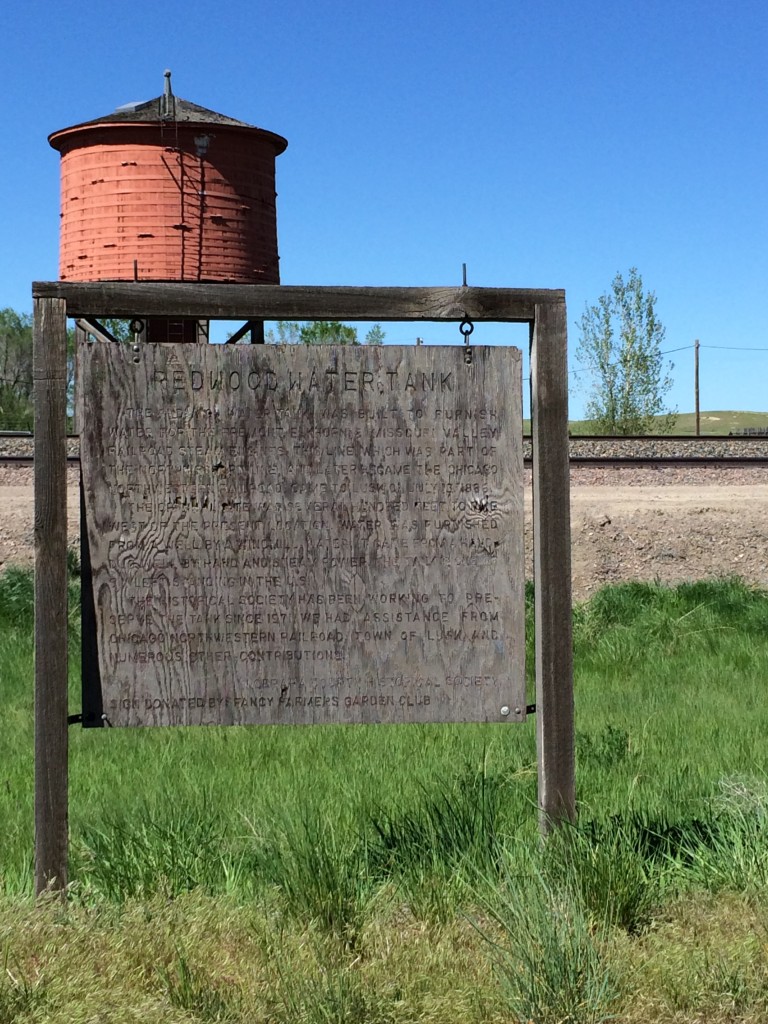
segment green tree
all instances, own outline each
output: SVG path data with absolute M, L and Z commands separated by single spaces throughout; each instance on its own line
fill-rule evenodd
M 280 344 L 297 344 L 316 345 L 320 344 L 353 345 L 360 345 L 357 328 L 337 321 L 313 321 L 301 323 L 288 321 L 276 321 L 274 329 L 267 330 L 265 338 L 267 343 Z M 383 342 L 386 333 L 376 323 L 365 336 L 365 345 L 377 345 Z
M 10 308 L 0 309 L 0 429 L 11 430 L 32 430 L 34 423 L 33 366 L 33 316 L 28 313 L 20 313 Z M 67 331 L 67 389 L 68 411 L 71 416 L 74 395 L 75 351 L 75 332 L 70 327 Z M 111 331 L 128 321 L 105 321 Z
M 365 337 L 365 344 L 371 346 L 382 345 L 385 337 L 385 333 L 379 324 L 374 324 L 372 328 L 367 333 Z
M 299 341 L 306 345 L 330 344 L 339 345 L 358 345 L 357 329 L 337 321 L 313 321 L 301 325 L 299 335 Z
M 103 327 L 119 342 L 128 343 L 133 341 L 133 335 L 130 329 L 130 325 L 131 321 L 126 319 L 108 319 L 100 321 Z
M 34 421 L 33 400 L 33 343 L 33 323 L 31 314 L 17 312 L 10 308 L 0 309 L 0 429 L 22 430 L 31 429 Z
M 642 279 L 636 268 L 631 268 L 627 280 L 617 273 L 608 292 L 600 297 L 596 305 L 587 306 L 579 322 L 580 338 L 576 357 L 591 374 L 591 387 L 586 413 L 596 433 L 627 435 L 664 432 L 672 430 L 677 412 L 666 407 L 665 398 L 673 384 L 670 374 L 674 364 L 664 362 L 661 348 L 666 330 L 656 316 L 656 293 L 644 291 Z

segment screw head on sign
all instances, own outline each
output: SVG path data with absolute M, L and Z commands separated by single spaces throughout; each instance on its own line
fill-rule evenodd
M 506 705 L 501 707 L 500 711 L 501 715 L 505 717 L 509 716 L 510 712 L 510 708 Z

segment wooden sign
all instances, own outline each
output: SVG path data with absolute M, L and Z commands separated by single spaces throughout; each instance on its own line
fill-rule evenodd
M 111 725 L 484 721 L 521 721 L 525 716 L 523 507 L 521 354 L 516 348 L 440 347 L 143 346 L 137 353 L 128 345 L 80 344 L 84 409 L 81 457 L 103 710 Z

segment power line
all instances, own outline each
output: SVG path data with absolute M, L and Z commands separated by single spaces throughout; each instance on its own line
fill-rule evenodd
M 725 346 L 708 345 L 701 344 L 700 348 L 715 349 L 729 351 L 740 351 L 763 352 L 768 352 L 768 348 L 764 347 Z
M 589 366 L 574 370 L 570 370 L 568 373 L 569 376 L 576 375 L 597 370 L 603 369 L 599 364 L 594 364 Z M 661 355 L 671 354 L 682 351 L 695 349 L 695 345 L 685 345 L 669 350 L 664 350 L 657 354 Z M 620 364 L 620 359 L 607 364 L 608 367 L 614 367 Z

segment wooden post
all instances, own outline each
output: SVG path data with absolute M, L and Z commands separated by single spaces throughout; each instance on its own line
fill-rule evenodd
M 570 538 L 566 309 L 564 301 L 537 304 L 531 332 L 531 365 L 535 603 L 536 708 L 540 829 L 545 834 L 562 820 L 575 821 L 575 772 Z
M 694 377 L 695 399 L 695 427 L 696 437 L 700 436 L 700 401 L 699 378 L 699 356 L 700 344 L 699 339 L 696 339 L 694 344 L 695 356 Z
M 35 494 L 35 843 L 35 889 L 38 894 L 47 888 L 62 890 L 66 888 L 68 831 L 67 639 L 66 382 L 66 300 L 58 298 L 36 298 L 34 305 L 34 343 L 35 453 L 34 472 Z

